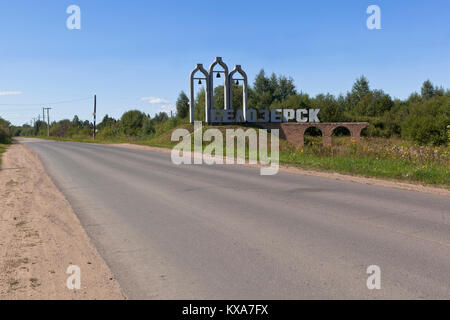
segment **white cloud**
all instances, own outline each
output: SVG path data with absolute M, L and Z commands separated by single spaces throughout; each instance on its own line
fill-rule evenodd
M 166 100 L 161 98 L 155 97 L 144 97 L 140 99 L 142 100 L 140 101 L 146 101 L 150 104 L 159 104 L 168 103 L 170 102 Z
M 3 91 L 5 92 L 0 92 L 0 96 L 16 95 L 20 95 L 23 93 L 19 91 Z
M 164 105 L 159 108 L 159 112 L 166 112 L 169 116 L 171 111 L 174 112 L 175 112 L 176 109 L 175 106 L 171 105 Z

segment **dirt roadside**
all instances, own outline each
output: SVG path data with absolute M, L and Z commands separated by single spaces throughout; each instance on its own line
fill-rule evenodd
M 93 245 L 70 206 L 45 172 L 40 161 L 31 149 L 21 144 L 14 144 L 3 155 L 2 168 L 0 172 L 0 300 L 21 300 L 25 299 L 38 300 L 85 300 L 125 299 L 123 292 L 106 264 Z M 66 285 L 69 275 L 65 273 L 70 265 L 75 265 L 81 268 L 81 290 L 69 290 Z

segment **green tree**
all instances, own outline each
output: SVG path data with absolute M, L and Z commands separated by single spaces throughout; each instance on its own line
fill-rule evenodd
M 6 130 L 10 127 L 10 122 L 0 117 L 0 128 L 2 128 Z
M 10 143 L 11 141 L 10 126 L 10 122 L 5 120 L 4 119 L 0 117 L 0 143 L 5 144 Z
M 309 94 L 299 93 L 301 94 L 296 94 L 291 96 L 284 101 L 281 108 L 286 109 L 296 109 L 294 110 L 301 109 L 309 109 L 313 107 L 313 102 L 308 95 Z
M 366 77 L 364 75 L 357 79 L 353 86 L 350 96 L 352 104 L 355 105 L 364 97 L 370 92 L 370 88 L 369 83 Z
M 410 103 L 399 100 L 395 100 L 393 103 L 393 107 L 387 112 L 383 116 L 382 120 L 384 124 L 387 136 L 401 136 L 401 128 L 402 124 L 408 115 Z
M 416 92 L 414 92 L 408 97 L 407 102 L 409 104 L 417 103 L 421 101 L 421 95 Z
M 249 93 L 250 98 L 249 99 L 251 107 L 258 109 L 267 109 L 280 104 L 279 103 L 273 104 L 276 101 L 283 102 L 290 97 L 296 95 L 296 90 L 293 79 L 282 76 L 277 77 L 273 72 L 269 78 L 267 77 L 264 70 L 261 70 L 256 77 L 254 83 L 253 88 L 253 92 Z
M 236 110 L 242 110 L 243 108 L 243 86 L 234 84 L 232 84 L 232 90 L 233 94 L 232 97 L 232 101 L 233 109 Z
M 213 103 L 214 109 L 220 110 L 224 110 L 224 105 L 225 107 L 224 100 L 225 102 L 224 95 L 224 87 L 225 86 L 221 85 L 214 88 L 214 105 Z
M 368 93 L 360 99 L 353 111 L 354 114 L 358 116 L 364 116 L 371 117 L 380 116 L 391 109 L 393 105 L 393 102 L 390 96 L 386 94 L 381 90 L 375 90 Z
M 427 100 L 433 98 L 436 94 L 436 90 L 430 80 L 426 80 L 423 84 L 421 90 L 421 95 L 423 99 Z
M 51 127 L 50 128 L 50 135 L 56 137 L 62 138 L 67 137 L 71 137 L 69 134 L 72 127 L 72 123 L 69 119 L 65 119 L 58 122 L 52 123 Z
M 143 122 L 142 130 L 142 134 L 145 135 L 150 135 L 154 133 L 155 133 L 155 125 L 153 119 L 149 118 L 151 117 L 146 117 Z
M 177 116 L 178 117 L 182 119 L 188 117 L 189 113 L 189 99 L 183 90 L 179 95 L 179 96 L 176 102 Z
M 279 101 L 284 101 L 290 97 L 297 94 L 295 84 L 294 86 L 294 81 L 292 78 L 288 78 L 284 76 L 280 76 L 277 80 L 276 85 L 276 87 L 274 91 L 274 98 Z
M 132 110 L 123 114 L 121 119 L 120 122 L 120 127 L 122 132 L 126 135 L 133 136 L 137 136 L 139 132 L 143 125 L 145 114 L 140 111 L 136 110 Z
M 157 123 L 161 123 L 167 121 L 169 118 L 166 112 L 161 112 L 157 114 L 156 114 L 154 118 L 153 119 L 154 122 Z
M 81 128 L 83 125 L 82 121 L 80 121 L 79 117 L 76 115 L 75 115 L 72 121 L 72 125 L 77 128 Z
M 255 93 L 260 96 L 267 92 L 271 92 L 271 85 L 270 80 L 266 77 L 265 73 L 266 72 L 262 69 L 257 75 L 254 82 L 253 87 Z
M 450 95 L 448 94 L 445 96 L 437 96 L 428 100 L 423 103 L 419 103 L 412 106 L 409 114 L 402 125 L 402 136 L 413 139 L 415 141 L 423 145 L 430 144 L 438 145 L 447 143 L 447 126 L 450 122 Z
M 45 131 L 47 127 L 47 124 L 44 122 L 40 120 L 34 123 L 33 131 L 33 135 L 38 136 L 38 135 L 42 135 Z
M 319 117 L 322 122 L 338 122 L 343 120 L 343 113 L 344 111 L 341 106 L 333 95 L 329 94 L 324 95 L 319 93 L 313 101 L 314 107 L 321 110 Z
M 272 73 L 269 80 L 269 90 L 265 91 L 268 92 L 271 94 L 273 100 L 275 100 L 277 97 L 275 95 L 279 86 L 279 82 L 277 77 L 275 73 Z M 277 100 L 281 101 L 280 99 Z
M 106 128 L 111 128 L 115 126 L 117 122 L 117 120 L 111 117 L 110 118 L 108 114 L 106 114 L 102 120 L 97 126 L 98 130 L 100 131 Z
M 205 97 L 206 93 L 205 88 L 197 93 L 194 105 L 194 119 L 197 121 L 204 121 L 205 119 Z
M 273 97 L 273 96 L 270 92 L 266 92 L 259 96 L 259 102 L 257 106 L 257 109 L 269 109 L 274 100 Z

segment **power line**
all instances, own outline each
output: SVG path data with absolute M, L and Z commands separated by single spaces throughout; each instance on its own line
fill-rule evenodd
M 93 99 L 91 95 L 90 97 L 78 99 L 55 102 L 47 103 L 42 103 L 24 104 L 13 104 L 7 103 L 9 104 L 0 104 L 0 106 L 34 106 L 49 105 L 53 105 L 64 104 L 68 103 L 84 101 Z

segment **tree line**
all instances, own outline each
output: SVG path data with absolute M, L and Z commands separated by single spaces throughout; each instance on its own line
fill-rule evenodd
M 450 90 L 435 86 L 428 80 L 423 83 L 420 93 L 414 92 L 406 100 L 394 99 L 382 90 L 372 89 L 367 78 L 363 76 L 356 80 L 351 90 L 344 94 L 337 96 L 328 93 L 324 94 L 319 94 L 313 97 L 304 92 L 298 91 L 292 78 L 273 74 L 268 77 L 262 69 L 256 77 L 253 84 L 248 91 L 249 106 L 253 109 L 321 109 L 320 118 L 321 122 L 369 122 L 370 126 L 362 133 L 367 136 L 388 138 L 393 137 L 399 137 L 412 140 L 420 144 L 428 144 L 441 145 L 447 143 L 448 139 L 447 127 L 450 123 Z M 195 120 L 204 120 L 205 100 L 205 91 L 201 90 L 197 95 L 195 101 Z M 233 107 L 242 109 L 243 100 L 242 93 L 242 87 L 233 83 Z M 214 89 L 214 108 L 223 107 L 223 86 L 219 86 Z M 187 111 L 189 100 L 182 91 L 179 98 L 181 111 L 184 115 Z
M 435 86 L 428 80 L 423 83 L 420 93 L 414 92 L 406 100 L 394 99 L 382 90 L 372 89 L 366 77 L 362 76 L 356 80 L 351 90 L 338 96 L 330 94 L 320 94 L 313 97 L 297 89 L 292 78 L 272 74 L 268 76 L 262 69 L 248 90 L 249 96 L 249 107 L 253 109 L 321 109 L 320 118 L 322 122 L 369 122 L 370 126 L 362 133 L 367 136 L 378 137 L 399 137 L 411 140 L 423 145 L 442 145 L 448 143 L 448 134 L 447 127 L 450 123 L 450 90 Z M 185 93 L 181 92 L 176 102 L 177 116 L 169 117 L 164 111 L 152 117 L 148 114 L 138 110 L 127 111 L 118 119 L 106 115 L 97 127 L 99 138 L 130 137 L 151 137 L 162 133 L 181 124 L 187 124 L 189 113 L 189 99 Z M 89 120 L 82 121 L 76 116 L 71 120 L 67 119 L 51 123 L 50 128 L 50 136 L 70 138 L 91 136 L 93 132 L 93 125 Z M 47 123 L 37 120 L 33 126 L 25 125 L 18 127 L 11 126 L 9 122 L 0 118 L 0 143 L 8 142 L 12 136 L 43 136 L 47 134 Z M 205 90 L 200 90 L 195 97 L 195 120 L 203 120 L 205 109 Z M 242 86 L 234 83 L 232 88 L 233 92 L 233 105 L 235 109 L 242 109 L 243 99 Z M 224 108 L 224 86 L 217 86 L 214 90 L 214 108 Z

